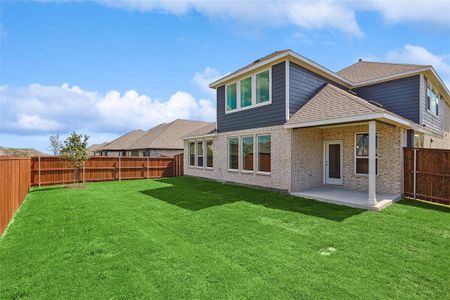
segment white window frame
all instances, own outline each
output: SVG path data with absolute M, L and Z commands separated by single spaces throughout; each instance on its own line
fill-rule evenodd
M 256 150 L 255 143 L 255 135 L 243 135 L 240 137 L 241 141 L 240 154 L 241 172 L 246 173 L 254 173 L 256 164 L 255 163 L 255 148 Z M 253 170 L 245 170 L 244 167 L 244 156 L 243 152 L 244 148 L 244 144 L 243 142 L 244 138 L 249 138 L 250 136 L 253 140 Z
M 240 170 L 240 158 L 241 144 L 239 136 L 229 136 L 227 140 L 227 167 L 228 171 L 233 172 L 239 172 Z M 231 138 L 236 138 L 238 142 L 238 168 L 236 169 L 231 169 L 230 166 L 231 162 L 230 157 L 230 139 L 233 139 Z
M 434 116 L 437 117 L 439 116 L 439 104 L 442 99 L 440 94 L 437 90 L 431 83 L 427 78 L 426 80 L 426 88 L 425 95 L 426 99 L 425 104 L 427 112 L 428 112 Z M 435 102 L 436 108 L 436 112 L 433 112 L 431 109 L 431 103 L 432 99 L 430 97 L 430 108 L 428 108 L 427 104 L 427 100 L 426 100 L 428 96 L 428 89 L 430 89 L 433 93 L 433 90 L 436 97 L 435 98 L 436 104 Z
M 357 135 L 366 134 L 368 135 L 370 133 L 366 132 L 356 132 L 354 135 L 354 175 L 359 176 L 364 176 L 368 177 L 369 174 L 361 173 L 357 173 L 357 168 L 356 164 L 357 158 L 365 158 L 369 159 L 369 156 L 357 156 L 357 141 L 356 139 Z M 376 174 L 378 177 L 378 170 L 377 170 L 379 167 L 378 157 L 379 153 L 379 143 L 378 138 L 379 140 L 378 131 L 376 134 L 376 153 L 375 157 L 376 163 L 378 166 L 378 168 L 376 166 Z
M 197 145 L 195 140 L 189 140 L 188 143 L 188 167 L 193 168 L 197 167 L 196 166 L 197 160 L 197 154 L 196 156 L 197 149 Z M 191 147 L 190 149 L 191 143 L 195 144 L 194 145 L 194 165 L 191 165 Z
M 205 155 L 205 144 L 203 139 L 197 139 L 195 144 L 196 158 L 196 167 L 202 169 L 204 168 L 205 164 L 205 159 L 204 161 Z M 201 145 L 202 151 L 202 155 L 200 156 L 198 152 L 198 149 L 199 143 L 202 143 L 202 147 Z M 198 163 L 198 158 L 201 157 L 202 157 L 202 162 L 203 162 L 202 166 L 199 166 Z
M 204 168 L 210 170 L 212 170 L 214 167 L 214 143 L 213 139 L 204 139 L 204 148 L 205 146 L 204 153 Z M 210 142 L 211 142 L 213 147 L 212 156 L 212 167 L 208 167 L 207 164 L 207 148 L 208 150 L 207 143 Z
M 233 113 L 266 105 L 272 104 L 272 65 L 271 67 L 266 68 L 247 76 L 243 77 L 240 79 L 229 83 L 225 85 L 225 114 Z M 269 100 L 261 103 L 256 104 L 256 76 L 267 71 L 269 71 Z M 247 78 L 251 78 L 251 92 L 252 96 L 251 101 L 251 105 L 245 107 L 241 107 L 241 103 L 240 86 L 242 80 L 249 79 Z M 228 86 L 236 83 L 236 109 L 228 110 L 227 101 L 227 92 Z
M 271 174 L 272 166 L 272 162 L 270 165 L 270 172 L 260 171 L 259 170 L 259 144 L 258 137 L 265 136 L 270 136 L 271 145 L 272 147 L 272 135 L 269 133 L 262 133 L 256 135 L 256 174 L 266 175 L 270 175 Z M 271 146 L 270 153 L 270 160 L 272 157 L 272 148 Z

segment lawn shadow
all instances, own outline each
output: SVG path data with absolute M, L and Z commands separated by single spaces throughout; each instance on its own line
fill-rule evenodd
M 171 186 L 139 191 L 146 195 L 187 210 L 195 211 L 237 202 L 245 202 L 273 209 L 299 213 L 335 221 L 342 221 L 348 218 L 366 211 L 365 210 L 336 205 L 292 196 L 285 193 L 241 186 L 191 178 L 168 178 L 161 180 L 156 180 Z
M 407 206 L 411 206 L 425 209 L 438 211 L 443 212 L 450 213 L 450 207 L 443 204 L 434 203 L 411 199 L 402 199 L 402 200 L 398 202 L 398 204 Z
M 40 192 L 44 192 L 58 190 L 64 189 L 66 188 L 62 185 L 57 185 L 55 186 L 51 186 L 33 187 L 29 192 L 29 193 Z

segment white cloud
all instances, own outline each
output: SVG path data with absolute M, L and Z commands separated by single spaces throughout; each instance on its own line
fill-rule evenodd
M 201 90 L 207 93 L 214 98 L 215 96 L 215 90 L 210 88 L 209 89 L 209 84 L 220 78 L 225 75 L 221 75 L 216 69 L 210 67 L 206 67 L 203 72 L 196 72 L 192 80 L 192 83 L 199 87 Z
M 407 44 L 401 48 L 388 52 L 385 56 L 383 60 L 388 62 L 405 63 L 418 64 L 431 65 L 435 68 L 438 73 L 442 78 L 449 89 L 450 89 L 450 59 L 448 55 L 438 55 L 431 52 L 422 46 Z
M 100 3 L 108 7 L 121 8 L 143 12 L 156 11 L 178 15 L 183 15 L 191 11 L 195 11 L 209 17 L 214 19 L 235 20 L 247 24 L 276 26 L 293 25 L 303 29 L 316 30 L 327 28 L 335 29 L 350 35 L 362 38 L 363 34 L 357 23 L 355 16 L 355 12 L 341 3 L 334 1 L 325 0 L 315 1 L 243 1 L 239 0 L 223 1 L 200 1 L 196 0 L 174 1 L 150 1 L 128 0 L 96 0 Z
M 364 2 L 363 6 L 367 6 L 368 9 L 378 11 L 387 22 L 392 23 L 398 23 L 407 22 L 431 24 L 439 26 L 450 26 L 450 20 L 449 16 L 450 6 L 450 1 L 446 0 L 430 0 L 426 1 L 412 0 L 393 0 L 389 1 L 383 0 L 372 0 Z
M 59 132 L 66 133 L 75 130 L 81 132 L 102 133 L 115 133 L 119 134 L 132 129 L 148 129 L 160 123 L 171 121 L 177 118 L 202 120 L 211 121 L 215 119 L 215 106 L 212 101 L 204 99 L 197 100 L 187 92 L 176 92 L 166 101 L 157 100 L 133 90 L 122 93 L 113 90 L 103 94 L 93 91 L 86 91 L 79 87 L 66 84 L 59 86 L 49 86 L 34 84 L 25 87 L 18 87 L 4 86 L 0 87 L 0 105 L 2 109 L 2 120 L 0 126 L 0 134 L 16 134 L 27 135 Z

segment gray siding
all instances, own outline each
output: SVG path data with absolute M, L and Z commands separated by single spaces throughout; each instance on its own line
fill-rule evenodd
M 420 108 L 422 113 L 421 124 L 425 125 L 425 128 L 430 129 L 440 134 L 443 134 L 444 128 L 444 117 L 448 119 L 448 116 L 445 116 L 446 112 L 446 107 L 445 101 L 440 101 L 438 108 L 438 116 L 435 115 L 427 110 L 426 103 L 426 83 L 425 78 L 422 74 L 420 82 L 421 86 L 420 103 Z
M 354 89 L 358 96 L 368 100 L 372 100 L 381 104 L 384 108 L 409 120 L 419 123 L 420 75 L 404 78 Z
M 311 98 L 318 90 L 321 86 L 328 82 L 326 79 L 316 74 L 311 72 L 296 64 L 290 62 L 289 71 L 290 71 L 289 78 L 289 111 L 290 117 L 298 111 L 302 106 L 308 102 Z
M 272 66 L 272 102 L 271 104 L 232 113 L 225 114 L 225 86 L 217 87 L 217 128 L 218 132 L 224 132 L 247 129 L 272 126 L 277 125 L 283 125 L 286 121 L 286 89 L 285 62 L 283 62 Z

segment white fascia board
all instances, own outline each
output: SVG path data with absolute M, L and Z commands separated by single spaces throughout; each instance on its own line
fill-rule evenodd
M 349 123 L 365 121 L 374 120 L 379 119 L 389 123 L 392 123 L 406 127 L 410 127 L 412 123 L 404 119 L 388 113 L 382 112 L 380 113 L 376 113 L 360 115 L 356 115 L 336 118 L 329 119 L 316 121 L 295 123 L 291 124 L 285 124 L 283 128 L 296 128 L 315 127 L 336 124 Z
M 325 73 L 336 80 L 351 86 L 352 82 L 342 77 L 320 65 L 292 51 L 289 51 L 282 53 L 271 58 L 255 64 L 254 65 L 239 72 L 234 74 L 231 74 L 211 83 L 209 86 L 211 88 L 216 88 L 221 85 L 227 81 L 231 80 L 233 78 L 238 77 L 244 74 L 248 73 L 265 65 L 286 57 L 290 56 L 303 62 L 310 66 L 319 70 Z
M 182 137 L 183 140 L 185 140 L 195 139 L 202 138 L 214 137 L 218 134 L 207 134 L 205 135 L 190 136 Z

